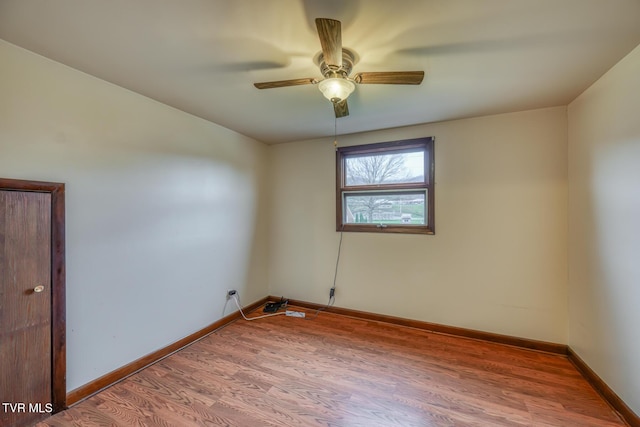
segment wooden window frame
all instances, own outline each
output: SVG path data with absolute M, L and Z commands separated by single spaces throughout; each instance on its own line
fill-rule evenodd
M 343 147 L 336 148 L 336 231 L 388 233 L 423 234 L 435 234 L 435 208 L 434 204 L 435 196 L 434 188 L 435 180 L 434 137 L 429 137 Z M 346 194 L 388 194 L 400 191 L 408 192 L 412 190 L 419 192 L 426 191 L 426 200 L 427 206 L 425 214 L 427 220 L 425 225 L 408 225 L 398 224 L 390 225 L 354 223 L 344 223 L 343 201 Z M 416 183 L 346 186 L 346 158 L 360 156 L 369 154 L 396 153 L 415 151 L 417 147 L 425 152 L 424 161 L 424 182 Z

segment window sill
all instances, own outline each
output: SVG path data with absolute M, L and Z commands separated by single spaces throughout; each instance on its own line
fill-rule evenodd
M 381 226 L 376 224 L 346 224 L 341 227 L 338 227 L 336 231 L 353 232 L 357 232 L 380 233 L 384 234 L 388 233 L 403 234 L 417 234 L 434 235 L 435 231 L 427 226 L 403 226 L 385 225 Z

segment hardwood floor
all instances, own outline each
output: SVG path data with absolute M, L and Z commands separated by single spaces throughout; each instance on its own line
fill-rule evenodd
M 564 356 L 551 354 L 326 313 L 321 313 L 315 319 L 278 316 L 248 322 L 240 319 L 205 338 L 65 411 L 51 417 L 37 426 L 241 426 L 341 426 L 348 427 L 402 426 L 626 426 Z

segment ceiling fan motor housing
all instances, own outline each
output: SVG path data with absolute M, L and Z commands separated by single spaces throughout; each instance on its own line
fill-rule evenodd
M 329 65 L 325 62 L 323 53 L 319 53 L 317 59 L 321 74 L 326 78 L 347 78 L 351 72 L 355 61 L 355 56 L 354 52 L 346 48 L 342 48 L 342 64 L 339 68 L 333 65 Z

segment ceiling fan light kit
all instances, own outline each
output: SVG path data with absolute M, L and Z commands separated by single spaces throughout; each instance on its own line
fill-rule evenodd
M 319 82 L 318 86 L 324 97 L 333 102 L 340 102 L 347 99 L 350 94 L 355 90 L 355 83 L 345 78 L 339 77 L 334 77 L 332 78 L 327 78 Z
M 419 85 L 424 77 L 424 71 L 376 72 L 363 72 L 356 74 L 353 78 L 349 77 L 356 57 L 355 52 L 342 47 L 341 22 L 336 20 L 325 18 L 317 18 L 315 21 L 322 49 L 322 53 L 317 58 L 316 62 L 324 79 L 306 78 L 268 82 L 254 83 L 255 88 L 266 89 L 311 84 L 317 84 L 323 96 L 333 103 L 336 118 L 348 116 L 349 112 L 347 101 L 348 96 L 355 90 L 357 84 L 392 84 Z

